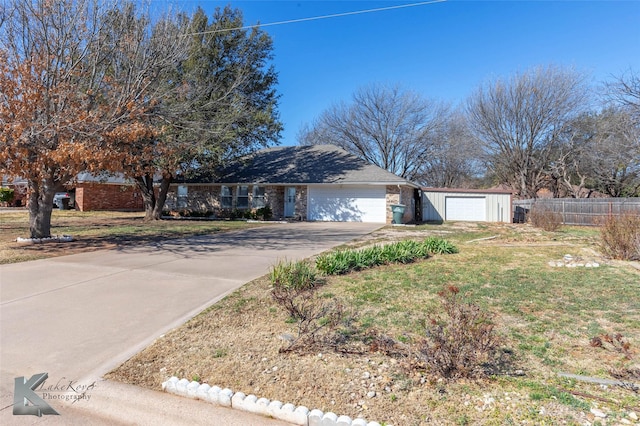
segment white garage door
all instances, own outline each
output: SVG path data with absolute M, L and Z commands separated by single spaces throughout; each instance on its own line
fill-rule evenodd
M 445 205 L 446 211 L 446 220 L 469 221 L 486 221 L 486 197 L 446 197 Z
M 329 186 L 315 187 L 309 187 L 308 214 L 308 220 L 325 221 L 332 221 L 345 222 L 343 221 L 378 223 L 386 223 L 386 200 L 384 187 L 358 186 L 351 186 L 346 185 L 333 187 Z

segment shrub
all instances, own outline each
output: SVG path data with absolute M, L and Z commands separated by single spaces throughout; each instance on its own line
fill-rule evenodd
M 9 203 L 14 200 L 15 193 L 13 189 L 9 188 L 0 187 L 0 203 Z
M 616 259 L 625 260 L 640 260 L 640 214 L 628 213 L 618 216 L 611 216 L 606 220 L 601 228 L 601 248 L 606 256 Z
M 348 328 L 356 316 L 347 311 L 342 303 L 336 299 L 330 300 L 320 297 L 316 294 L 300 295 L 294 299 L 297 305 L 296 323 L 297 327 L 297 336 L 289 340 L 289 344 L 285 347 L 281 348 L 279 352 L 311 352 L 320 349 L 329 349 L 336 350 L 346 342 L 348 333 L 341 330 Z
M 534 205 L 528 215 L 528 219 L 533 226 L 551 232 L 558 230 L 562 224 L 562 214 L 554 211 L 547 207 L 533 204 Z
M 342 326 L 348 326 L 355 316 L 348 312 L 340 301 L 335 299 L 329 300 L 316 294 L 319 283 L 315 269 L 307 262 L 285 262 L 277 263 L 270 271 L 270 277 L 272 284 L 272 296 L 277 303 L 285 309 L 297 325 L 297 336 L 290 339 L 288 345 L 280 349 L 281 352 L 306 352 L 328 347 L 335 349 L 343 342 L 346 334 L 338 332 Z
M 271 207 L 268 205 L 264 206 L 264 207 L 257 209 L 256 213 L 258 217 L 262 219 L 263 220 L 268 220 L 272 219 L 273 215 Z
M 484 374 L 483 366 L 492 363 L 498 354 L 499 340 L 494 331 L 494 324 L 492 320 L 492 315 L 481 310 L 477 305 L 461 301 L 458 287 L 450 286 L 440 292 L 442 313 L 428 318 L 426 326 L 426 340 L 421 344 L 420 352 L 423 361 L 431 371 L 445 378 L 454 378 L 478 376 Z

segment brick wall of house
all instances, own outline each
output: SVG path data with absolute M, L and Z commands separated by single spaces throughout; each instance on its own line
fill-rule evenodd
M 75 188 L 75 204 L 77 209 L 81 211 L 103 210 L 138 211 L 144 210 L 142 196 L 135 186 L 131 185 L 119 185 L 95 183 L 78 183 Z

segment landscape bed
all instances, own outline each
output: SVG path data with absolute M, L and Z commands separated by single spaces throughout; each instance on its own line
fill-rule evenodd
M 174 376 L 294 404 L 395 425 L 446 424 L 635 424 L 640 413 L 640 395 L 633 385 L 640 383 L 640 310 L 640 272 L 629 263 L 610 261 L 599 256 L 599 230 L 565 227 L 556 232 L 543 232 L 528 225 L 452 224 L 383 229 L 350 245 L 357 248 L 407 239 L 419 240 L 435 234 L 457 245 L 460 253 L 434 256 L 408 264 L 391 264 L 325 278 L 317 293 L 328 300 L 339 300 L 357 313 L 351 350 L 317 349 L 288 352 L 282 350 L 296 333 L 296 325 L 271 296 L 271 283 L 267 277 L 253 281 L 183 325 L 159 338 L 156 342 L 107 375 L 108 378 L 159 390 L 162 382 Z M 502 352 L 509 355 L 508 362 L 483 378 L 445 379 L 413 362 L 409 353 L 424 341 L 426 320 L 442 308 L 438 292 L 448 285 L 458 286 L 461 298 L 495 315 L 495 330 L 502 340 Z M 627 387 L 597 384 L 559 376 L 563 373 L 623 381 Z M 383 351 L 362 337 L 382 336 L 402 351 Z M 553 267 L 569 253 L 575 261 L 592 262 L 600 267 Z

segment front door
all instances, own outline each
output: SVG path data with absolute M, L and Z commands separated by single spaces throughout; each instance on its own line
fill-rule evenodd
M 295 212 L 296 187 L 285 187 L 285 193 L 284 216 L 286 217 L 293 217 Z

